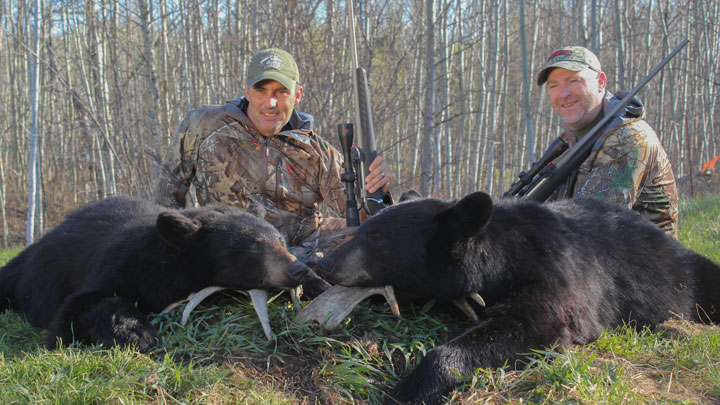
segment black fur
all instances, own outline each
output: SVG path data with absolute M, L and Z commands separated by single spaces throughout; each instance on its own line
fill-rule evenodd
M 720 319 L 720 266 L 686 248 L 643 217 L 625 208 L 598 200 L 573 200 L 544 204 L 514 199 L 500 200 L 495 205 L 485 193 L 475 193 L 455 202 L 427 199 L 405 202 L 386 208 L 362 224 L 353 239 L 342 245 L 320 262 L 320 275 L 332 283 L 368 286 L 392 285 L 397 289 L 443 299 L 455 299 L 477 291 L 489 305 L 479 313 L 480 322 L 468 331 L 429 352 L 417 368 L 401 381 L 388 396 L 387 403 L 434 403 L 462 381 L 454 374 L 469 376 L 479 367 L 500 367 L 508 360 L 514 367 L 530 349 L 593 342 L 604 330 L 632 322 L 635 326 L 656 325 L 676 314 L 693 321 L 716 322 Z
M 186 297 L 192 292 L 214 285 L 236 289 L 291 288 L 304 281 L 313 289 L 323 289 L 328 285 L 286 251 L 284 240 L 274 227 L 262 219 L 236 208 L 218 205 L 186 210 L 171 210 L 149 202 L 122 197 L 95 202 L 69 214 L 63 222 L 0 269 L 0 310 L 10 308 L 25 316 L 32 325 L 48 329 L 47 346 L 54 349 L 59 339 L 66 344 L 76 339 L 110 345 L 133 345 L 144 352 L 159 344 L 158 336 L 145 314 L 160 311 L 170 304 Z

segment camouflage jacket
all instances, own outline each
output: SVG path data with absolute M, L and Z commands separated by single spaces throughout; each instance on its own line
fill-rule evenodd
M 615 201 L 642 214 L 677 239 L 678 223 L 678 197 L 677 188 L 672 168 L 666 153 L 653 129 L 645 121 L 645 110 L 639 99 L 634 98 L 619 116 L 615 117 L 594 146 L 588 158 L 569 179 L 561 193 L 562 198 L 585 195 L 599 195 Z M 608 114 L 626 93 L 620 91 L 616 97 L 607 91 L 603 106 L 604 113 Z M 571 146 L 578 141 L 572 131 L 567 131 L 561 135 Z
M 295 111 L 283 131 L 271 137 L 265 137 L 259 133 L 245 113 L 248 100 L 241 98 L 220 106 L 207 106 L 191 111 L 177 130 L 172 144 L 161 168 L 154 192 L 155 202 L 170 207 L 186 207 L 189 189 L 194 186 L 198 204 L 221 203 L 246 208 L 253 202 L 261 203 L 268 212 L 266 219 L 286 235 L 291 245 L 299 243 L 319 227 L 322 218 L 318 204 L 325 201 L 331 215 L 344 215 L 345 207 L 344 185 L 339 178 L 342 171 L 342 155 L 333 147 L 312 133 L 312 116 Z

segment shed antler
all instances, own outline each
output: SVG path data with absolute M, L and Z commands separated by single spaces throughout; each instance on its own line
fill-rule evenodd
M 224 290 L 224 287 L 215 286 L 211 286 L 191 294 L 185 299 L 168 305 L 161 313 L 166 313 L 177 307 L 182 303 L 189 300 L 189 301 L 182 313 L 181 325 L 185 326 L 189 318 L 190 314 L 203 300 L 218 291 Z M 258 289 L 249 290 L 250 297 L 261 324 L 264 333 L 268 341 L 273 339 L 272 332 L 270 326 L 267 303 L 267 291 Z
M 335 285 L 311 301 L 296 317 L 294 322 L 300 324 L 315 321 L 323 327 L 327 329 L 332 329 L 340 325 L 350 314 L 357 305 L 372 295 L 379 294 L 384 296 L 389 305 L 391 310 L 396 316 L 400 316 L 399 307 L 392 286 L 378 287 L 369 288 L 363 287 L 347 287 Z

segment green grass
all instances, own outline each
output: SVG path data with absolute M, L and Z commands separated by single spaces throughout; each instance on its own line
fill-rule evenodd
M 3 265 L 8 261 L 19 253 L 22 249 L 23 248 L 13 248 L 5 250 L 1 249 L 0 250 L 0 265 Z
M 48 352 L 43 346 L 45 331 L 34 328 L 13 312 L 0 313 L 0 403 L 236 403 L 273 404 L 380 403 L 384 392 L 421 360 L 425 353 L 470 325 L 436 301 L 402 307 L 403 318 L 395 318 L 380 299 L 362 303 L 338 331 L 322 334 L 313 327 L 292 324 L 294 314 L 286 294 L 276 294 L 270 305 L 270 319 L 278 340 L 267 343 L 246 293 L 222 293 L 210 298 L 194 311 L 187 326 L 180 326 L 181 307 L 168 314 L 151 316 L 163 340 L 164 348 L 147 356 L 128 349 L 114 348 L 108 349 L 76 344 Z M 526 370 L 480 369 L 447 399 L 451 403 L 553 403 L 716 403 L 720 401 L 720 329 L 673 319 L 655 331 L 625 327 L 604 333 L 596 342 L 580 347 L 534 352 Z M 680 239 L 687 246 L 720 263 L 720 195 L 682 201 Z M 14 256 L 19 250 L 0 252 L 0 264 Z
M 680 220 L 679 239 L 686 246 L 712 259 L 717 263 L 720 263 L 720 195 L 706 195 L 693 199 L 685 199 L 681 200 L 680 209 Z

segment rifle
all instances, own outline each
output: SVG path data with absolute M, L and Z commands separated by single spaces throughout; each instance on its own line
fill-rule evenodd
M 345 172 L 342 176 L 342 180 L 346 183 L 347 204 L 346 219 L 348 226 L 358 226 L 350 223 L 352 216 L 353 224 L 357 215 L 356 195 L 360 196 L 363 209 L 367 214 L 372 215 L 384 207 L 383 198 L 384 193 L 380 190 L 369 194 L 364 187 L 365 178 L 369 173 L 369 166 L 377 156 L 369 96 L 369 89 L 366 71 L 359 67 L 355 33 L 353 4 L 352 0 L 348 0 L 348 22 L 350 34 L 350 41 L 353 64 L 353 76 L 355 103 L 355 119 L 357 123 L 359 147 L 352 147 L 353 136 L 353 124 L 340 124 L 338 130 L 345 160 Z
M 346 195 L 346 223 L 348 227 L 360 226 L 356 195 L 360 192 L 356 188 L 356 177 L 355 173 L 359 171 L 359 153 L 355 153 L 354 157 L 352 151 L 357 149 L 352 147 L 354 135 L 352 123 L 338 124 L 338 134 L 344 158 L 344 168 L 345 172 L 341 175 L 341 179 L 346 185 L 345 193 Z
M 521 179 L 511 185 L 511 189 L 502 195 L 506 197 L 523 196 L 543 203 L 570 175 L 576 169 L 588 158 L 595 144 L 603 134 L 605 129 L 615 117 L 628 103 L 658 72 L 662 70 L 665 66 L 689 41 L 685 39 L 644 78 L 599 122 L 576 144 L 565 153 L 567 145 L 562 139 L 558 138 L 553 142 L 540 160 L 531 167 L 529 173 L 522 172 L 517 176 Z M 562 155 L 556 162 L 552 162 L 558 155 Z

